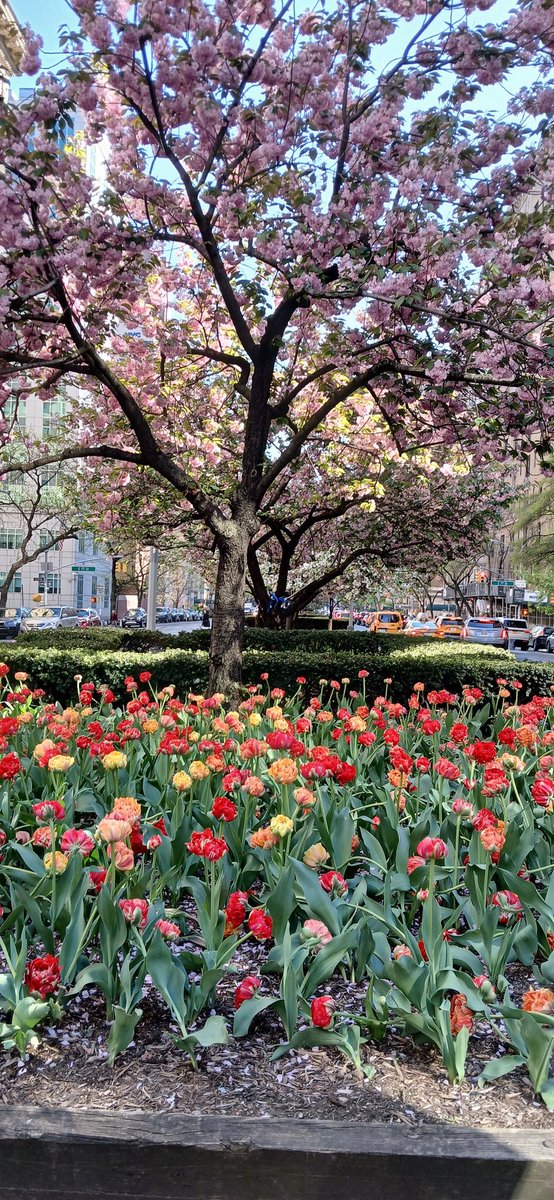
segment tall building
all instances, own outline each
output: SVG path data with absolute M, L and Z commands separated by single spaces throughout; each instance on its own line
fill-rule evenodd
M 31 607 L 39 602 L 96 608 L 105 621 L 110 618 L 112 560 L 88 532 L 78 530 L 75 537 L 66 537 L 15 572 L 8 594 L 8 605 Z M 0 584 L 4 584 L 9 567 L 21 557 L 21 548 L 28 524 L 19 508 L 24 508 L 25 494 L 30 485 L 23 475 L 16 483 L 12 475 L 11 480 L 0 485 Z M 71 401 L 67 394 L 46 402 L 35 395 L 29 394 L 17 401 L 17 423 L 19 430 L 42 440 L 54 432 L 56 421 L 64 416 L 65 408 Z M 58 482 L 56 467 L 48 467 L 40 474 L 39 483 L 46 510 L 53 514 L 42 519 L 39 512 L 29 547 L 31 551 L 39 550 L 60 531 L 60 520 L 55 515 L 56 505 L 47 502 Z M 9 503 L 19 490 L 18 505 Z
M 46 468 L 38 477 L 41 499 L 29 545 L 29 552 L 40 551 L 33 561 L 22 564 L 13 576 L 7 596 L 8 605 L 31 607 L 39 602 L 81 608 L 96 608 L 103 620 L 108 621 L 111 613 L 112 561 L 92 535 L 84 531 L 77 531 L 75 537 L 63 537 L 66 526 L 56 517 L 55 490 L 58 483 L 58 473 L 55 466 Z M 0 585 L 4 584 L 11 566 L 22 557 L 22 546 L 29 526 L 25 514 L 29 507 L 32 485 L 22 475 L 15 485 L 13 476 L 0 486 Z M 14 429 L 44 441 L 55 432 L 57 422 L 65 416 L 71 404 L 72 388 L 60 386 L 56 399 L 44 400 L 26 390 L 24 395 L 18 396 L 17 381 L 13 380 L 13 398 L 3 409 L 3 416 L 14 423 Z M 8 0 L 0 0 L 0 86 L 2 68 L 12 74 L 16 63 L 17 37 L 23 38 Z M 83 126 L 81 114 L 76 113 L 74 118 L 58 130 L 58 146 L 61 154 L 66 144 Z M 22 104 L 32 93 L 32 89 L 20 88 L 16 99 L 6 87 L 6 97 Z M 87 169 L 97 178 L 96 163 L 87 159 Z M 45 548 L 61 530 L 62 537 L 53 548 Z M 15 34 L 11 29 L 8 18 L 15 24 Z M 4 46 L 13 47 L 10 55 Z M 43 517 L 40 512 L 53 514 Z
M 24 41 L 22 31 L 15 13 L 9 0 L 0 0 L 0 98 L 6 100 L 10 92 L 10 78 L 18 73 L 20 60 L 24 50 Z

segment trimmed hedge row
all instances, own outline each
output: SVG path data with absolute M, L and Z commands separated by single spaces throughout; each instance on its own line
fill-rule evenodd
M 209 650 L 211 630 L 199 629 L 172 635 L 164 632 L 110 627 L 102 629 L 67 629 L 21 634 L 16 642 L 18 646 L 40 649 L 50 648 L 63 649 L 81 648 L 87 651 L 114 650 L 133 650 L 138 652 L 155 648 L 193 650 Z M 289 631 L 247 627 L 245 631 L 245 644 L 247 649 L 303 653 L 354 653 L 364 655 L 403 649 L 412 644 L 403 635 L 385 634 L 378 635 L 362 631 L 311 629 Z
M 299 631 L 310 630 L 324 631 L 328 629 L 329 616 L 299 616 L 296 620 L 293 632 Z M 333 618 L 333 629 L 338 630 L 347 630 L 349 622 L 347 618 Z M 256 627 L 257 618 L 250 616 L 245 616 L 245 625 L 248 627 Z
M 348 679 L 352 688 L 360 688 L 359 668 L 367 669 L 366 692 L 370 698 L 383 693 L 386 679 L 390 677 L 389 694 L 394 700 L 406 702 L 415 682 L 422 681 L 429 688 L 444 688 L 460 694 L 463 684 L 477 685 L 485 691 L 496 691 L 498 677 L 521 680 L 523 687 L 519 698 L 526 698 L 535 692 L 547 693 L 554 685 L 554 666 L 522 662 L 506 652 L 477 647 L 460 647 L 442 643 L 407 647 L 387 654 L 367 655 L 340 652 L 316 654 L 248 649 L 244 656 L 244 682 L 258 683 L 261 675 L 267 673 L 271 684 L 295 692 L 298 676 L 304 677 L 306 694 L 319 693 L 323 681 Z M 207 685 L 208 655 L 206 650 L 175 649 L 144 652 L 129 651 L 41 650 L 14 643 L 6 647 L 6 659 L 11 671 L 28 671 L 30 685 L 44 689 L 48 698 L 67 704 L 76 697 L 75 676 L 110 686 L 120 700 L 126 697 L 125 678 L 131 674 L 136 678 L 141 671 L 150 671 L 155 688 L 174 684 L 179 695 L 184 696 L 190 691 L 204 691 Z

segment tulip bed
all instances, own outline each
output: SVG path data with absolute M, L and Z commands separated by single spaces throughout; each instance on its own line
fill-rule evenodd
M 273 1057 L 304 1047 L 335 1046 L 360 1071 L 372 1075 L 367 1049 L 394 1028 L 437 1049 L 452 1082 L 463 1079 L 468 1046 L 475 1031 L 487 1028 L 496 1050 L 482 1075 L 486 1082 L 524 1065 L 537 1095 L 554 1108 L 554 1081 L 550 1076 L 554 1037 L 554 697 L 551 692 L 520 704 L 518 684 L 501 679 L 490 696 L 470 685 L 456 695 L 415 682 L 406 705 L 366 694 L 367 671 L 359 671 L 355 686 L 335 682 L 307 701 L 301 678 L 291 695 L 262 679 L 232 711 L 222 695 L 177 697 L 173 687 L 154 688 L 148 670 L 126 680 L 127 702 L 120 708 L 111 689 L 78 680 L 70 707 L 46 703 L 22 671 L 10 676 L 4 666 L 0 722 L 0 1041 L 5 1051 L 26 1055 L 80 994 L 102 993 L 110 1026 L 108 1053 L 111 1064 L 134 1040 L 146 988 L 154 989 L 165 1006 L 176 1046 L 193 1061 L 198 1049 L 246 1036 L 255 1022 L 279 1029 Z M 366 987 L 363 1010 L 343 1012 L 336 998 L 345 979 Z M 232 1030 L 218 1010 L 218 990 L 233 979 L 235 1016 Z M 525 987 L 515 996 L 513 969 L 525 972 Z M 250 949 L 252 969 L 238 971 Z

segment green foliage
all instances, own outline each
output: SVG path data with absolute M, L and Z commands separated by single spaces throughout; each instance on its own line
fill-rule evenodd
M 112 650 L 127 650 L 141 652 L 151 649 L 209 650 L 211 630 L 200 628 L 173 635 L 157 630 L 110 628 L 50 630 L 20 634 L 17 645 L 35 649 L 83 649 L 89 651 Z M 247 649 L 290 651 L 317 653 L 328 651 L 371 653 L 387 652 L 407 647 L 404 635 L 378 635 L 371 633 L 335 628 L 331 631 L 320 626 L 289 631 L 246 626 L 245 643 Z
M 362 633 L 364 652 L 339 649 L 315 651 L 312 647 L 301 651 L 296 641 L 289 652 L 278 649 L 246 649 L 244 656 L 244 684 L 259 682 L 261 675 L 267 673 L 271 682 L 295 692 L 299 675 L 307 680 L 304 689 L 307 694 L 329 693 L 321 681 L 348 679 L 351 687 L 360 688 L 359 669 L 368 670 L 364 691 L 371 698 L 384 691 L 386 678 L 392 678 L 388 693 L 396 701 L 406 702 L 416 681 L 424 680 L 429 688 L 444 688 L 459 694 L 465 683 L 488 691 L 497 691 L 497 677 L 517 678 L 523 683 L 522 698 L 541 690 L 546 691 L 554 681 L 554 668 L 551 664 L 519 661 L 505 651 L 439 642 L 405 646 L 387 653 L 367 653 L 368 636 Z M 136 678 L 141 671 L 151 671 L 153 686 L 160 688 L 173 683 L 181 695 L 205 689 L 208 675 L 208 650 L 179 649 L 173 648 L 159 651 L 113 650 L 50 649 L 40 650 L 17 642 L 5 647 L 5 660 L 13 671 L 28 671 L 31 686 L 43 688 L 49 697 L 66 704 L 76 697 L 75 675 L 109 686 L 121 700 L 126 696 L 125 680 L 130 674 Z M 386 650 L 393 638 L 386 638 Z

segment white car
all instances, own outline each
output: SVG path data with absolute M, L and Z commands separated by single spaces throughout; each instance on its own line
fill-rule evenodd
M 502 625 L 508 632 L 509 643 L 513 644 L 514 648 L 528 649 L 532 635 L 529 627 L 525 619 L 507 618 L 502 618 Z
M 76 628 L 80 623 L 80 617 L 77 609 L 69 606 L 56 606 L 44 605 L 44 606 L 32 608 L 29 615 L 24 618 L 21 623 L 21 632 L 28 632 L 62 628 Z

